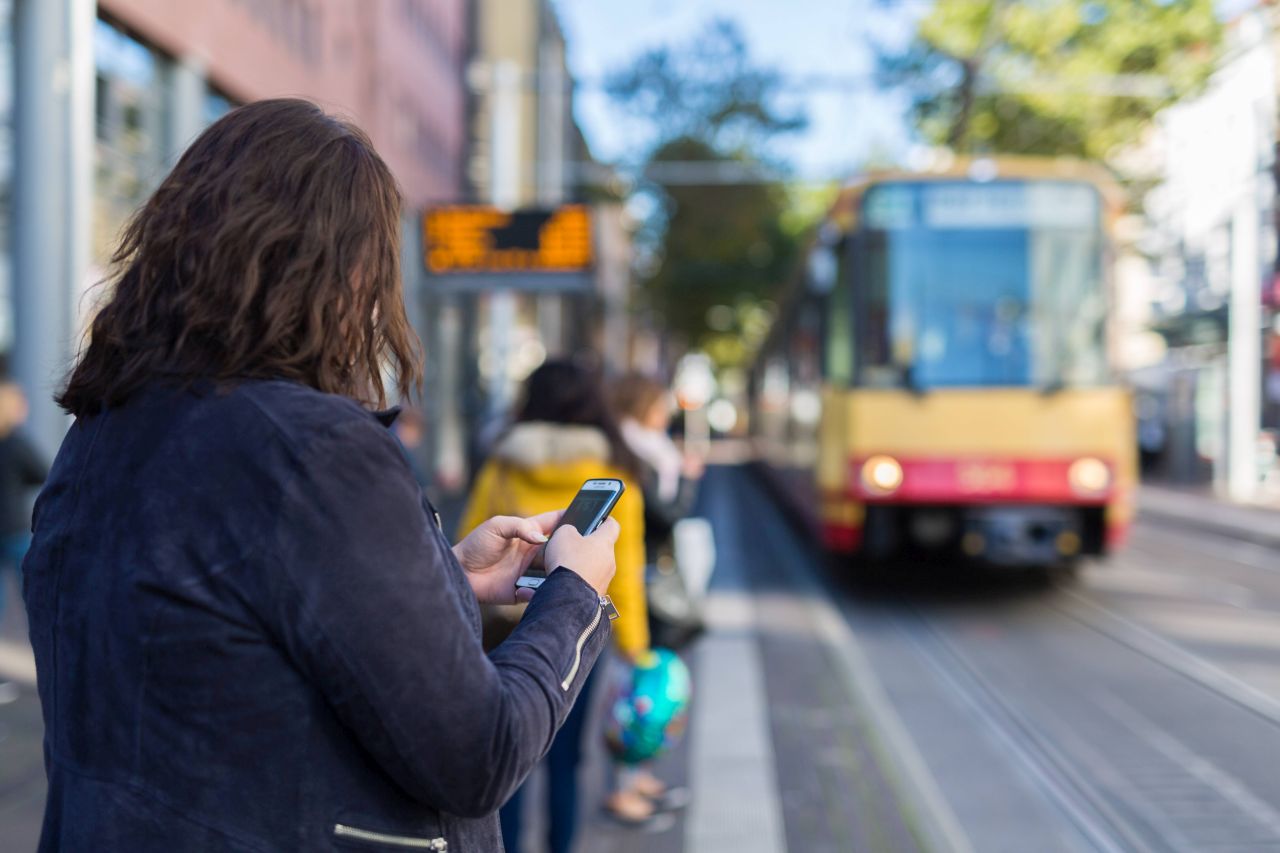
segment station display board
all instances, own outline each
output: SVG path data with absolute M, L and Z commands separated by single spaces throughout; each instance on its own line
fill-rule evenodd
M 427 210 L 423 218 L 424 264 L 431 279 L 441 285 L 484 288 L 507 287 L 522 289 L 562 289 L 588 286 L 594 261 L 591 210 L 586 205 L 567 205 L 555 208 L 506 211 L 484 205 L 454 205 Z

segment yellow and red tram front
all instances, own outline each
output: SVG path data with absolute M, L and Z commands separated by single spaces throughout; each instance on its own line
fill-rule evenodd
M 1109 305 L 1105 201 L 1096 184 L 1084 179 L 1024 172 L 1013 176 L 904 178 L 871 181 L 842 200 L 843 229 L 832 249 L 840 273 L 823 298 L 824 373 L 815 470 L 822 536 L 830 550 L 882 557 L 909 551 L 951 551 L 991 563 L 1042 564 L 1103 552 L 1122 539 L 1130 519 L 1136 463 L 1132 409 L 1128 392 L 1113 381 L 1108 356 Z

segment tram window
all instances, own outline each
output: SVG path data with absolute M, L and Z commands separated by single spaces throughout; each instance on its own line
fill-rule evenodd
M 1055 328 L 1057 333 L 1038 336 L 1035 358 L 1037 383 L 1044 385 L 1089 385 L 1105 381 L 1108 372 L 1105 340 L 1106 300 L 1104 291 L 1098 284 L 1102 278 L 1100 240 L 1098 233 L 1086 231 L 1049 231 L 1033 234 L 1030 246 L 1032 279 L 1035 284 L 1036 328 Z
M 915 212 L 910 205 L 862 235 L 856 296 L 858 383 L 869 387 L 1077 386 L 1106 381 L 1105 292 L 1102 286 L 1102 238 L 1095 197 L 1089 188 L 1068 184 L 1027 185 L 1011 182 L 1001 186 L 912 187 L 919 204 Z
M 840 266 L 840 273 L 828 298 L 824 320 L 824 371 L 827 381 L 846 385 L 853 381 L 855 363 L 854 319 L 852 311 L 852 284 L 844 274 L 848 265 L 842 262 Z

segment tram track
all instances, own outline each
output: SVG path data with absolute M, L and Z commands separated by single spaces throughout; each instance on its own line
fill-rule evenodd
M 1067 607 L 1055 602 L 1046 602 L 1046 606 L 1137 653 L 1148 660 L 1163 666 L 1216 695 L 1256 715 L 1276 727 L 1280 727 L 1280 702 L 1212 663 L 1154 632 L 1087 595 L 1075 590 L 1063 589 L 1058 592 L 1075 602 L 1076 607 Z
M 1280 789 L 1272 769 L 1280 762 L 1280 702 L 1160 629 L 1132 618 L 1129 605 L 1144 602 L 1140 583 L 1111 602 L 1107 585 L 1090 586 L 1090 574 L 1046 589 L 1021 584 L 930 585 L 848 586 L 823 569 L 821 553 L 800 527 L 764 525 L 762 558 L 776 567 L 787 587 L 809 597 L 813 618 L 838 654 L 855 659 L 848 674 L 882 732 L 905 789 L 944 832 L 929 833 L 940 851 L 962 842 L 981 850 L 1081 850 L 1150 853 L 1261 853 L 1280 850 Z M 1280 610 L 1272 572 L 1207 576 L 1200 555 L 1173 561 L 1157 551 L 1131 560 L 1140 570 L 1127 584 L 1167 572 L 1207 581 L 1152 588 L 1146 601 L 1168 603 L 1176 593 L 1189 605 L 1215 607 L 1220 615 L 1229 603 L 1214 600 L 1208 579 L 1226 589 L 1226 577 L 1258 593 L 1258 603 Z M 756 483 L 733 491 L 738 512 L 764 517 L 767 490 Z
M 969 710 L 999 743 L 1004 753 L 1019 765 L 1040 791 L 1065 817 L 1085 841 L 1102 853 L 1123 853 L 1127 850 L 1155 853 L 1115 815 L 1104 801 L 1093 795 L 1086 781 L 1048 740 L 983 678 L 978 669 L 917 609 L 911 617 L 917 624 L 914 630 L 904 630 L 903 635 L 938 678 Z M 1120 838 L 1129 846 L 1120 845 Z
M 1121 746 L 1092 744 L 1089 731 L 1000 686 L 984 674 L 982 664 L 964 650 L 937 618 L 919 606 L 910 606 L 895 620 L 902 638 L 1014 766 L 1064 818 L 1088 850 L 1148 853 L 1186 853 L 1280 849 L 1280 812 L 1224 768 L 1209 760 L 1183 739 L 1161 727 L 1116 693 L 1104 691 L 1093 697 L 1094 706 L 1126 729 L 1131 739 Z M 1070 606 L 1047 600 L 1043 607 L 1128 650 L 1150 664 L 1170 670 L 1215 697 L 1276 727 L 1280 727 L 1280 707 L 1269 697 L 1078 592 L 1058 590 L 1073 602 Z

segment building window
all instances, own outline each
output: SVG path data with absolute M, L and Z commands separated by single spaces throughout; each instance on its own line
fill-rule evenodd
M 425 4 L 420 0 L 400 0 L 400 13 L 408 29 L 423 46 L 433 52 L 446 63 L 454 63 L 459 60 L 444 37 L 447 25 L 440 9 L 431 4 Z
M 95 33 L 96 91 L 95 99 L 96 155 L 94 190 L 94 232 L 92 259 L 98 273 L 103 271 L 125 222 L 162 179 L 165 171 L 164 150 L 168 75 L 164 73 L 165 57 L 106 21 L 98 20 Z
M 318 65 L 323 60 L 321 14 L 316 5 L 308 0 L 238 0 L 246 11 L 256 19 L 261 26 L 299 58 L 310 65 Z
M 211 84 L 207 84 L 203 107 L 203 122 L 207 126 L 215 122 L 232 109 L 234 105 L 229 97 L 225 95 Z

